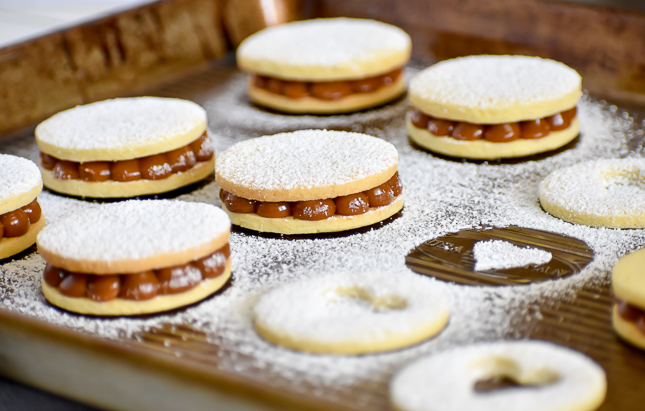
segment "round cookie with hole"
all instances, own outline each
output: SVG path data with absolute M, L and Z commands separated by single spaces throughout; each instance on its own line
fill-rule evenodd
M 254 103 L 283 112 L 296 113 L 330 114 L 355 111 L 383 104 L 405 93 L 406 85 L 403 70 L 411 56 L 411 39 L 405 32 L 397 27 L 373 20 L 344 18 L 331 18 L 300 21 L 264 29 L 250 36 L 241 43 L 237 51 L 238 66 L 251 74 L 248 89 L 249 97 Z
M 579 163 L 553 171 L 539 184 L 539 201 L 544 210 L 550 214 L 568 222 L 596 227 L 619 228 L 645 228 L 645 195 L 643 189 L 645 182 L 645 158 L 626 158 L 624 159 L 601 159 Z
M 641 249 L 621 258 L 613 269 L 612 286 L 615 298 L 615 303 L 612 314 L 613 326 L 618 335 L 626 341 L 640 348 L 645 350 L 645 275 L 642 268 L 645 264 L 645 250 Z
M 209 204 L 164 200 L 132 200 L 98 206 L 81 213 L 64 217 L 44 229 L 37 237 L 38 251 L 47 263 L 41 282 L 43 293 L 50 303 L 66 310 L 83 314 L 110 316 L 150 314 L 182 307 L 204 299 L 225 285 L 231 274 L 231 267 L 229 246 L 230 220 L 222 210 Z
M 553 411 L 595 411 L 604 401 L 607 388 L 606 377 L 603 369 L 591 359 L 574 350 L 547 342 L 535 340 L 521 340 L 478 344 L 454 348 L 414 361 L 397 372 L 390 383 L 390 395 L 393 408 L 399 411 L 456 411 L 467 410 L 490 411 Z
M 167 192 L 185 186 L 203 179 L 213 172 L 214 164 L 214 145 L 207 131 L 206 115 L 205 110 L 195 103 L 186 100 L 151 97 L 137 97 L 108 100 L 80 106 L 61 112 L 39 124 L 35 131 L 36 140 L 41 152 L 41 169 L 45 186 L 54 191 L 75 196 L 99 198 L 123 198 Z
M 433 152 L 453 157 L 482 160 L 522 157 L 549 151 L 562 147 L 576 138 L 580 128 L 576 105 L 582 94 L 580 74 L 560 62 L 536 57 L 506 55 L 502 56 L 481 55 L 458 58 L 438 63 L 420 72 L 410 83 L 409 94 L 412 109 L 407 118 L 407 128 L 410 139 L 416 144 Z
M 408 272 L 394 273 L 371 273 L 342 273 L 313 277 L 274 288 L 263 294 L 253 308 L 253 323 L 258 334 L 271 343 L 295 350 L 323 354 L 365 354 L 399 349 L 419 343 L 436 335 L 446 326 L 449 318 L 449 306 L 437 284 L 426 278 Z
M 42 213 L 37 197 L 41 192 L 43 184 L 39 169 L 32 161 L 12 155 L 0 154 L 0 260 L 14 255 L 28 248 L 36 242 L 36 237 L 45 224 L 45 218 Z
M 216 165 L 216 180 L 221 188 L 220 198 L 233 224 L 257 231 L 284 234 L 308 234 L 343 231 L 371 225 L 384 220 L 398 213 L 403 207 L 402 183 L 398 175 L 398 152 L 393 145 L 383 140 L 363 134 L 323 130 L 303 130 L 266 136 L 237 143 L 221 154 Z

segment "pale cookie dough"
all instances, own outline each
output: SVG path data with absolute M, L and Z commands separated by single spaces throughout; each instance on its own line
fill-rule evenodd
M 251 35 L 241 43 L 237 51 L 237 63 L 242 70 L 287 80 L 312 81 L 329 81 L 359 79 L 379 75 L 403 66 L 409 61 L 411 53 L 411 41 L 409 36 L 402 30 L 394 26 L 372 20 L 343 18 L 300 21 L 268 28 Z
M 329 114 L 351 112 L 377 106 L 392 100 L 401 95 L 406 91 L 407 85 L 405 80 L 405 76 L 401 73 L 394 83 L 388 86 L 380 88 L 375 91 L 366 93 L 355 93 L 337 100 L 328 101 L 310 97 L 305 97 L 297 99 L 292 99 L 282 95 L 269 92 L 260 88 L 255 87 L 250 83 L 247 91 L 252 101 L 264 106 L 274 108 L 284 112 L 293 113 L 308 113 Z
M 0 154 L 0 215 L 18 210 L 34 201 L 42 190 L 43 184 L 40 172 L 36 164 L 29 160 L 11 155 Z M 5 237 L 0 234 L 0 260 L 9 257 L 26 249 L 35 243 L 36 236 L 45 225 L 45 216 L 41 214 L 40 219 L 35 223 L 30 223 L 28 231 L 23 235 L 16 237 Z
M 556 217 L 572 223 L 598 227 L 621 228 L 645 228 L 645 159 L 637 158 L 626 159 L 603 159 L 585 162 L 553 171 L 539 184 L 539 199 L 544 210 Z
M 419 343 L 438 334 L 448 322 L 449 308 L 441 290 L 432 280 L 408 272 L 394 273 L 372 273 L 340 273 L 332 275 L 316 276 L 272 289 L 261 296 L 253 309 L 253 320 L 256 331 L 269 342 L 295 350 L 325 354 L 364 354 L 398 349 Z
M 549 151 L 562 147 L 575 139 L 579 133 L 580 125 L 578 117 L 572 120 L 571 126 L 564 130 L 551 132 L 548 136 L 536 139 L 518 139 L 514 141 L 501 143 L 487 141 L 483 139 L 470 141 L 461 141 L 449 136 L 437 136 L 424 129 L 420 129 L 414 126 L 408 117 L 407 124 L 408 134 L 413 141 L 420 146 L 437 153 L 449 156 L 478 160 L 489 160 L 501 158 L 516 158 Z
M 113 99 L 80 106 L 61 112 L 42 122 L 35 130 L 36 140 L 41 152 L 58 160 L 70 161 L 75 163 L 106 162 L 112 167 L 116 161 L 140 160 L 148 156 L 166 153 L 184 147 L 198 140 L 206 131 L 206 114 L 204 109 L 195 103 L 186 100 L 152 97 L 134 97 Z M 61 193 L 78 196 L 100 198 L 123 198 L 167 192 L 201 180 L 208 176 L 214 168 L 214 158 L 201 161 L 194 158 L 194 166 L 182 171 L 176 169 L 164 178 L 146 179 L 142 175 L 140 180 L 124 182 L 110 178 L 104 181 L 85 181 L 80 178 L 56 177 L 55 169 L 48 169 L 41 165 L 45 187 Z M 152 170 L 162 167 L 158 173 L 166 173 L 171 170 L 167 157 L 162 156 L 159 164 L 145 168 Z M 212 149 L 212 140 L 209 136 L 204 145 Z M 187 155 L 195 156 L 191 149 Z M 190 160 L 183 158 L 184 164 Z
M 633 315 L 634 318 L 629 319 L 621 317 L 619 313 L 619 303 L 617 302 L 614 306 L 612 314 L 613 326 L 615 330 L 623 339 L 640 348 L 645 350 L 645 326 L 642 330 L 637 327 L 637 323 L 641 321 L 645 324 L 645 276 L 642 269 L 645 265 L 645 250 L 642 249 L 625 256 L 621 258 L 613 269 L 612 282 L 612 286 L 615 297 L 623 303 L 632 307 L 632 310 L 637 310 L 640 315 Z
M 405 367 L 393 377 L 390 387 L 391 401 L 397 411 L 459 411 L 466 410 L 489 411 L 593 411 L 603 403 L 606 393 L 606 379 L 604 371 L 599 365 L 584 355 L 568 348 L 541 341 L 507 341 L 454 348 L 416 361 Z M 475 391 L 475 385 L 478 381 L 507 377 L 526 387 L 517 387 L 481 392 Z
M 44 277 L 49 269 L 58 273 L 54 284 L 43 278 L 41 282 L 44 295 L 51 303 L 67 310 L 79 313 L 97 315 L 135 315 L 169 310 L 197 302 L 221 288 L 230 277 L 231 267 L 227 252 L 231 221 L 221 209 L 209 204 L 164 200 L 154 200 L 142 201 L 132 200 L 124 202 L 108 204 L 74 215 L 64 217 L 42 231 L 38 236 L 39 253 L 48 263 Z M 123 294 L 124 283 L 129 275 L 136 275 L 147 272 L 157 278 L 154 284 L 160 286 L 149 298 L 132 299 Z M 120 275 L 116 282 L 117 293 L 103 300 L 90 297 L 90 284 L 96 277 Z M 89 274 L 83 293 L 70 295 L 62 292 L 67 278 L 76 274 Z M 173 272 L 168 284 L 170 292 L 161 291 L 161 276 L 166 268 Z M 204 274 L 205 267 L 219 267 L 219 272 L 209 277 Z M 195 261 L 203 259 L 205 265 L 201 268 Z M 141 292 L 149 293 L 151 288 L 145 288 Z
M 292 202 L 329 199 L 363 192 L 388 182 L 396 173 L 398 165 L 398 153 L 393 145 L 377 138 L 362 134 L 322 130 L 303 130 L 295 132 L 262 137 L 235 144 L 219 156 L 215 172 L 217 182 L 223 190 L 244 199 L 266 202 Z M 313 221 L 300 220 L 293 217 L 279 218 L 265 218 L 254 213 L 242 214 L 228 211 L 234 224 L 255 230 L 287 234 L 300 234 L 339 231 L 370 225 L 388 218 L 400 210 L 403 205 L 403 195 L 398 195 L 391 204 L 371 208 L 367 213 L 350 217 L 335 215 L 323 220 Z
M 412 105 L 428 115 L 438 118 L 480 124 L 501 124 L 541 118 L 573 108 L 582 95 L 580 75 L 574 70 L 561 63 L 552 60 L 523 56 L 489 56 L 483 55 L 458 58 L 438 63 L 420 72 L 410 83 L 409 95 Z

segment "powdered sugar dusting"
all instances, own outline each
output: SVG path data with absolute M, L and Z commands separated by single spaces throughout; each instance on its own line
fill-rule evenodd
M 639 158 L 628 158 L 624 159 L 604 159 L 580 163 L 553 171 L 540 183 L 539 190 L 540 199 L 563 208 L 567 211 L 595 216 L 605 216 L 624 217 L 628 215 L 637 216 L 645 216 L 645 159 Z
M 38 246 L 67 259 L 111 262 L 117 260 L 125 260 L 145 258 L 169 252 L 192 249 L 210 241 L 215 237 L 227 231 L 230 225 L 228 217 L 221 209 L 204 203 L 184 202 L 165 200 L 132 200 L 123 202 L 108 204 L 70 215 L 47 225 L 38 235 Z
M 362 134 L 337 131 L 315 130 L 305 130 L 263 137 L 238 143 L 218 156 L 216 164 L 216 173 L 231 183 L 261 190 L 287 190 L 300 187 L 307 188 L 325 187 L 344 184 L 363 179 L 385 171 L 396 165 L 398 158 L 396 148 L 386 141 Z
M 411 81 L 410 92 L 420 99 L 432 101 L 441 104 L 453 105 L 476 109 L 484 109 L 495 107 L 501 109 L 518 105 L 554 100 L 580 89 L 581 77 L 576 71 L 559 62 L 535 57 L 517 56 L 470 56 L 440 62 L 423 71 Z
M 408 272 L 395 275 L 388 273 L 344 273 L 310 278 L 276 288 L 262 296 L 254 308 L 255 317 L 263 327 L 296 340 L 307 340 L 327 344 L 340 344 L 344 343 L 367 344 L 394 336 L 408 335 L 419 329 L 424 329 L 448 314 L 448 305 L 433 281 Z
M 0 154 L 0 204 L 4 203 L 10 199 L 23 194 L 27 193 L 35 187 L 42 186 L 42 180 L 40 172 L 36 164 L 29 160 L 11 155 Z
M 57 147 L 76 150 L 129 149 L 162 142 L 171 137 L 185 134 L 206 121 L 206 114 L 203 108 L 190 101 L 175 99 L 165 99 L 154 97 L 138 97 L 107 100 L 77 107 L 60 113 L 46 120 L 37 127 L 36 132 L 39 140 Z
M 318 70 L 320 66 L 333 69 L 359 67 L 368 65 L 381 59 L 385 60 L 389 54 L 399 54 L 410 49 L 411 41 L 408 35 L 402 30 L 396 27 L 372 20 L 340 18 L 333 19 L 320 19 L 297 22 L 268 28 L 247 38 L 238 48 L 238 58 L 251 61 L 268 61 L 281 66 L 311 67 Z
M 540 341 L 508 341 L 455 348 L 432 357 L 427 357 L 408 366 L 395 376 L 391 385 L 392 398 L 397 409 L 409 411 L 456 410 L 498 411 L 503 410 L 542 411 L 573 409 L 593 409 L 599 392 L 606 390 L 606 377 L 602 368 L 584 355 L 571 349 Z M 502 389 L 483 393 L 475 391 L 474 386 L 480 379 L 510 377 L 530 386 Z
M 168 324 L 188 324 L 203 331 L 214 346 L 212 367 L 282 390 L 316 396 L 359 409 L 370 409 L 374 405 L 373 390 L 385 392 L 392 373 L 413 359 L 464 344 L 525 336 L 526 327 L 541 316 L 533 307 L 552 305 L 555 299 L 566 298 L 585 283 L 608 287 L 608 274 L 619 257 L 645 244 L 645 230 L 613 230 L 574 225 L 552 217 L 542 211 L 537 200 L 539 182 L 553 170 L 591 159 L 633 156 L 626 144 L 628 140 L 642 138 L 642 126 L 616 107 L 584 97 L 578 106 L 582 132 L 579 141 L 571 148 L 536 160 L 513 164 L 464 163 L 438 158 L 410 146 L 405 129 L 404 114 L 410 106 L 402 100 L 376 109 L 343 116 L 295 116 L 277 114 L 255 108 L 245 97 L 246 77 L 231 71 L 214 71 L 217 76 L 229 76 L 230 81 L 221 87 L 199 90 L 200 103 L 207 108 L 218 154 L 241 140 L 267 134 L 304 128 L 333 128 L 366 133 L 390 141 L 399 151 L 399 169 L 406 201 L 401 217 L 379 228 L 346 236 L 325 235 L 315 239 L 290 240 L 233 232 L 230 241 L 233 266 L 233 284 L 217 295 L 181 311 L 144 318 L 101 319 L 68 314 L 47 304 L 40 292 L 40 278 L 45 262 L 35 254 L 0 265 L 0 307 L 61 326 L 111 339 L 133 337 L 143 330 Z M 269 288 L 307 278 L 335 272 L 387 272 L 394 276 L 409 272 L 405 265 L 405 257 L 410 250 L 427 240 L 461 230 L 485 225 L 500 227 L 515 225 L 560 233 L 584 240 L 595 253 L 594 259 L 577 275 L 557 280 L 512 287 L 469 287 L 434 281 L 449 302 L 451 314 L 449 326 L 435 338 L 409 348 L 377 355 L 336 357 L 304 354 L 276 347 L 259 338 L 252 326 L 252 306 L 260 295 Z M 98 205 L 44 191 L 39 198 L 48 221 L 52 223 L 65 215 Z M 178 198 L 184 200 L 208 202 L 219 205 L 218 186 L 213 182 Z M 4 151 L 36 159 L 39 154 L 33 141 L 26 138 L 5 142 Z M 176 95 L 183 92 L 179 86 L 165 90 Z
M 547 263 L 551 260 L 552 254 L 547 251 L 527 246 L 522 248 L 503 240 L 491 240 L 476 242 L 473 248 L 474 257 L 476 261 L 475 270 L 482 271 L 500 269 L 504 269 L 527 266 L 531 264 L 535 265 L 539 265 Z

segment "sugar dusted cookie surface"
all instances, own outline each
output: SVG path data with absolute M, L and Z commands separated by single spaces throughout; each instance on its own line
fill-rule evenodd
M 265 29 L 247 38 L 239 47 L 237 53 L 238 64 L 242 69 L 269 76 L 293 80 L 326 81 L 362 78 L 383 73 L 406 64 L 411 54 L 411 39 L 403 30 L 387 24 L 371 20 L 340 18 L 301 21 Z
M 625 159 L 602 159 L 580 163 L 553 171 L 539 184 L 539 197 L 542 207 L 549 213 L 568 222 L 598 227 L 621 228 L 645 228 L 645 160 L 641 158 L 627 158 Z
M 11 155 L 0 154 L 0 214 L 12 211 L 28 204 L 36 198 L 41 191 L 43 185 L 41 175 L 36 164 L 29 160 Z
M 136 97 L 107 100 L 80 106 L 61 112 L 42 122 L 35 130 L 36 139 L 41 151 L 63 160 L 76 161 L 105 161 L 128 160 L 174 149 L 190 143 L 199 137 L 206 128 L 206 113 L 199 105 L 186 100 L 150 97 Z
M 409 94 L 411 103 L 428 115 L 445 119 L 481 124 L 507 123 L 544 117 L 569 109 L 574 106 L 581 96 L 581 77 L 576 71 L 561 63 L 551 60 L 525 56 L 490 56 L 485 55 L 458 58 L 438 63 L 422 71 L 411 81 Z
M 418 343 L 439 333 L 447 323 L 449 315 L 448 304 L 433 282 L 408 272 L 398 273 L 340 273 L 332 275 L 316 276 L 270 290 L 259 299 L 253 310 L 255 328 L 262 337 L 275 344 L 302 351 L 333 354 L 359 354 L 397 349 Z
M 554 410 L 569 411 L 593 411 L 603 403 L 607 388 L 605 373 L 601 367 L 584 355 L 568 348 L 545 342 L 525 340 L 521 341 L 506 341 L 453 348 L 413 362 L 395 374 L 390 385 L 390 396 L 395 409 L 402 411 L 467 410 L 492 411 L 550 411 Z M 478 382 L 504 377 L 512 379 L 520 385 L 486 392 L 478 392 L 475 387 Z

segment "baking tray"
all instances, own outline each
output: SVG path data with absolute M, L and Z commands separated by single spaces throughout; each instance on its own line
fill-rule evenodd
M 631 410 L 645 402 L 645 354 L 617 339 L 610 326 L 609 272 L 620 256 L 645 244 L 645 230 L 612 230 L 575 226 L 545 214 L 537 204 L 537 183 L 551 170 L 591 158 L 641 155 L 644 128 L 642 113 L 625 111 L 609 103 L 585 95 L 579 107 L 582 124 L 581 136 L 562 150 L 522 161 L 468 162 L 434 156 L 409 144 L 403 118 L 409 107 L 404 98 L 375 109 L 342 116 L 286 116 L 253 106 L 245 96 L 246 76 L 238 72 L 230 55 L 202 72 L 149 93 L 154 95 L 192 99 L 206 108 L 218 152 L 242 139 L 304 128 L 323 128 L 363 132 L 391 141 L 398 148 L 406 205 L 400 214 L 377 226 L 345 233 L 295 238 L 260 234 L 235 228 L 232 233 L 233 279 L 226 288 L 204 301 L 182 310 L 141 318 L 96 319 L 66 313 L 47 304 L 38 289 L 43 260 L 31 249 L 0 265 L 0 372 L 7 377 L 91 404 L 112 409 L 176 409 L 190 405 L 191 409 L 234 409 L 389 410 L 388 382 L 392 374 L 408 361 L 458 345 L 504 339 L 541 338 L 578 349 L 598 361 L 608 374 L 609 391 L 601 410 Z M 273 346 L 260 339 L 250 326 L 249 307 L 262 291 L 279 284 L 327 272 L 384 270 L 396 275 L 409 270 L 414 250 L 431 240 L 466 230 L 482 230 L 492 226 L 499 235 L 526 235 L 539 230 L 555 233 L 548 241 L 557 242 L 560 234 L 578 239 L 567 246 L 594 258 L 572 276 L 524 285 L 485 286 L 460 285 L 449 269 L 437 283 L 451 301 L 452 316 L 448 327 L 437 337 L 407 349 L 375 355 L 353 356 L 325 356 L 304 354 Z M 66 197 L 45 190 L 39 199 L 49 222 L 77 210 L 100 204 Z M 220 204 L 215 183 L 212 179 L 161 197 Z M 3 143 L 2 151 L 38 160 L 32 128 Z M 408 78 L 427 63 L 417 60 L 406 72 Z

